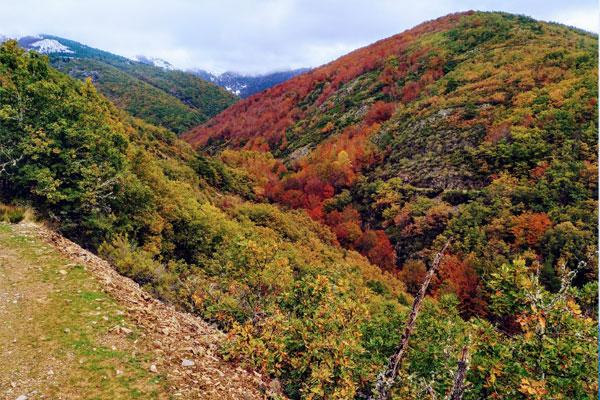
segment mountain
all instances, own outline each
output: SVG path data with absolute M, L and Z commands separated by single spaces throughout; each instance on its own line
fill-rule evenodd
M 302 213 L 281 211 L 275 206 L 245 201 L 234 193 L 250 193 L 248 177 L 214 160 L 201 157 L 171 132 L 133 117 L 109 102 L 89 81 L 81 82 L 49 66 L 47 58 L 20 48 L 13 40 L 0 45 L 0 201 L 33 208 L 40 219 L 87 249 L 98 253 L 122 274 L 134 279 L 150 294 L 181 309 L 193 313 L 229 332 L 218 351 L 252 369 L 253 359 L 266 361 L 258 370 L 284 381 L 285 391 L 298 397 L 300 393 L 341 388 L 352 393 L 371 380 L 389 352 L 383 348 L 363 357 L 355 377 L 349 379 L 361 350 L 360 331 L 369 327 L 371 316 L 394 326 L 406 312 L 403 287 L 398 280 L 369 263 L 362 255 L 339 248 L 331 232 Z M 301 364 L 304 371 L 318 373 L 319 361 L 342 360 L 342 371 L 348 378 L 330 385 L 327 379 L 310 379 L 296 372 Z M 0 232 L 9 232 L 2 221 L 18 222 L 24 212 L 0 204 Z M 343 338 L 349 347 L 341 352 L 333 349 L 311 350 Z M 271 328 L 281 332 L 276 343 L 261 334 L 263 322 L 266 335 Z M 165 360 L 180 354 L 171 347 L 164 349 Z M 63 263 L 44 266 L 57 274 Z M 281 359 L 282 351 L 289 354 L 286 361 L 273 363 L 267 360 Z M 370 335 L 385 340 L 386 334 L 382 332 Z M 300 339 L 310 348 L 296 348 Z M 80 383 L 76 381 L 63 389 L 77 388 Z M 23 239 L 7 237 L 7 242 L 16 243 Z M 253 338 L 251 343 L 245 341 L 251 329 Z M 195 350 L 182 350 L 192 357 Z M 364 304 L 372 308 L 367 314 Z M 210 347 L 216 351 L 216 341 Z
M 19 40 L 20 44 L 28 48 L 39 52 L 45 54 L 59 53 L 66 54 L 74 54 L 74 52 L 56 40 L 39 37 L 24 37 Z
M 0 46 L 0 202 L 0 240 L 11 246 L 28 245 L 33 241 L 10 235 L 27 209 L 33 209 L 39 219 L 107 261 L 119 273 L 135 280 L 150 295 L 210 322 L 227 333 L 227 339 L 210 349 L 239 366 L 275 378 L 269 387 L 293 399 L 372 399 L 390 381 L 393 399 L 445 398 L 464 389 L 464 399 L 596 398 L 598 387 L 597 241 L 598 39 L 592 34 L 509 14 L 471 12 L 447 16 L 381 41 L 243 100 L 185 136 L 201 153 L 169 131 L 136 118 L 114 105 L 88 81 L 81 82 L 55 69 L 38 52 L 25 52 L 12 40 Z M 202 348 L 171 346 L 152 353 L 161 360 L 179 360 L 179 354 L 204 355 Z M 50 261 L 45 252 L 28 249 L 48 271 L 68 278 L 70 266 Z M 12 249 L 0 258 L 0 265 L 15 265 Z M 58 330 L 59 345 L 70 344 L 68 332 Z M 73 299 L 89 300 L 89 293 L 72 289 Z M 152 337 L 139 335 L 140 345 Z M 203 335 L 190 332 L 184 340 Z M 97 354 L 86 350 L 86 361 Z M 78 340 L 84 351 L 89 342 Z M 144 326 L 160 324 L 155 318 Z
M 468 12 L 439 18 L 375 43 L 241 101 L 182 137 L 205 155 L 212 155 L 230 167 L 251 172 L 256 197 L 292 209 L 304 209 L 313 219 L 331 227 L 341 245 L 359 251 L 372 262 L 400 277 L 410 292 L 416 295 L 425 274 L 427 261 L 448 240 L 456 241 L 432 293 L 453 293 L 459 298 L 462 316 L 486 318 L 507 332 L 522 332 L 524 322 L 505 309 L 499 310 L 490 280 L 517 267 L 509 259 L 529 267 L 548 291 L 557 292 L 565 283 L 566 271 L 575 270 L 574 284 L 582 291 L 594 287 L 597 275 L 596 245 L 598 140 L 598 35 L 561 25 L 503 13 Z
M 116 104 L 133 115 L 156 125 L 163 126 L 179 134 L 215 115 L 236 101 L 237 97 L 209 82 L 189 73 L 177 70 L 167 61 L 139 56 L 136 61 L 84 45 L 74 41 L 50 35 L 21 37 L 18 41 L 23 48 L 49 55 L 52 65 L 56 68 L 78 79 L 90 79 L 99 90 Z
M 339 241 L 370 255 L 372 261 L 387 268 L 401 267 L 405 261 L 426 253 L 439 235 L 448 236 L 463 215 L 462 211 L 477 201 L 485 203 L 491 189 L 501 184 L 520 191 L 527 189 L 529 201 L 539 195 L 548 199 L 544 205 L 520 206 L 517 197 L 507 211 L 516 216 L 527 212 L 553 219 L 549 225 L 576 224 L 592 218 L 587 201 L 594 200 L 595 186 L 581 177 L 568 194 L 547 187 L 564 174 L 586 176 L 585 171 L 596 163 L 596 93 L 597 38 L 592 34 L 519 16 L 494 13 L 457 14 L 436 20 L 353 52 L 333 62 L 292 79 L 240 102 L 183 136 L 198 149 L 217 155 L 227 148 L 222 158 L 251 169 L 253 160 L 234 152 L 260 151 L 270 154 L 284 166 L 276 175 L 267 170 L 258 192 L 268 199 L 290 207 L 307 209 L 315 219 L 325 222 L 337 232 Z M 494 239 L 514 245 L 510 226 Z M 466 253 L 491 251 L 484 242 L 465 248 Z M 380 236 L 374 245 L 361 243 L 369 230 Z M 561 258 L 561 254 L 538 252 L 550 264 Z M 566 206 L 581 210 L 570 216 L 560 214 Z M 584 253 L 570 259 L 584 259 Z M 585 234 L 596 235 L 585 227 Z
M 293 77 L 304 73 L 310 71 L 308 67 L 286 71 L 279 71 L 265 74 L 253 75 L 245 75 L 233 72 L 227 72 L 216 75 L 203 70 L 194 70 L 190 71 L 201 78 L 214 83 L 224 88 L 235 95 L 245 98 L 283 82 Z
M 152 65 L 156 67 L 158 67 L 169 70 L 175 70 L 176 68 L 171 64 L 168 61 L 158 58 L 147 57 L 142 55 L 135 56 L 135 60 L 145 64 Z

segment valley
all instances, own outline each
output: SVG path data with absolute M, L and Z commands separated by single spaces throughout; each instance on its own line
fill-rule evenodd
M 50 35 L 31 40 L 32 49 L 8 39 L 0 47 L 0 258 L 2 313 L 9 323 L 1 329 L 0 384 L 10 398 L 201 398 L 379 399 L 595 399 L 598 391 L 598 261 L 598 36 L 583 30 L 508 13 L 470 11 L 443 16 L 374 43 L 241 99 L 215 84 L 150 58 L 135 61 Z

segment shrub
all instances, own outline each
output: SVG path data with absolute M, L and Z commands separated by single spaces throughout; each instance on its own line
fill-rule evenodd
M 0 204 L 0 221 L 16 224 L 19 223 L 25 219 L 27 212 L 25 208 Z

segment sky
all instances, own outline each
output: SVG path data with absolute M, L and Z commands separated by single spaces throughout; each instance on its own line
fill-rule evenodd
M 182 69 L 203 69 L 216 73 L 231 71 L 253 74 L 304 67 L 314 67 L 330 61 L 350 51 L 410 28 L 422 22 L 454 12 L 472 10 L 503 11 L 527 15 L 541 20 L 558 22 L 595 32 L 599 30 L 598 0 L 324 0 L 72 0 L 0 0 L 6 2 L 0 14 L 0 33 L 11 37 L 43 33 L 56 35 L 128 57 L 139 55 L 161 58 Z

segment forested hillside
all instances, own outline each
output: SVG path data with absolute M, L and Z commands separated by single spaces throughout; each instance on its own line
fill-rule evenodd
M 133 278 L 156 297 L 215 323 L 230 335 L 221 351 L 229 360 L 278 378 L 286 395 L 294 399 L 339 399 L 368 398 L 399 345 L 414 298 L 436 254 L 448 243 L 419 312 L 393 392 L 393 399 L 444 398 L 451 389 L 463 350 L 469 354 L 464 399 L 498 398 L 596 398 L 598 389 L 595 237 L 596 203 L 597 39 L 589 34 L 506 14 L 469 13 L 442 18 L 366 48 L 238 103 L 186 137 L 215 156 L 199 154 L 169 131 L 128 115 L 100 94 L 89 79 L 82 83 L 52 68 L 45 56 L 21 50 L 13 40 L 0 46 L 0 201 L 30 207 L 59 231 L 105 258 L 121 273 Z
M 144 62 L 138 62 L 70 40 L 49 35 L 34 38 L 26 37 L 18 40 L 22 46 L 35 50 L 45 50 L 50 58 L 51 64 L 56 68 L 78 79 L 90 78 L 98 90 L 120 107 L 132 115 L 156 125 L 162 126 L 177 133 L 181 133 L 217 114 L 236 101 L 237 97 L 216 85 L 184 71 L 166 69 Z M 45 49 L 36 45 L 42 38 L 46 41 L 53 41 L 55 47 Z
M 426 271 L 422 261 L 447 237 L 459 241 L 452 256 L 458 266 L 452 273 L 451 289 L 460 296 L 464 314 L 488 315 L 489 298 L 481 281 L 507 261 L 523 257 L 542 268 L 542 281 L 556 291 L 563 264 L 571 268 L 583 261 L 587 265 L 576 277 L 579 284 L 595 281 L 597 166 L 597 36 L 585 32 L 506 13 L 466 13 L 441 18 L 364 48 L 239 103 L 183 137 L 201 150 L 214 154 L 230 166 L 253 172 L 256 195 L 292 208 L 306 209 L 311 217 L 330 226 L 343 246 L 355 249 L 386 270 L 399 270 L 404 282 L 411 287 Z

